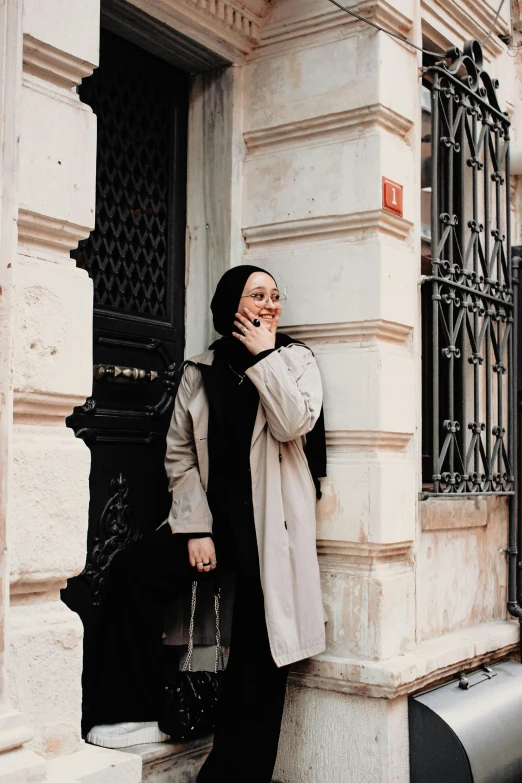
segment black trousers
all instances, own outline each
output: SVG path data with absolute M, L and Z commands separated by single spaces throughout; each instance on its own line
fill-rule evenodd
M 117 556 L 113 563 L 110 582 L 102 610 L 99 634 L 97 699 L 91 723 L 113 723 L 125 721 L 157 721 L 162 711 L 164 652 L 162 641 L 164 607 L 187 589 L 195 574 L 188 564 L 187 547 L 183 537 L 173 536 L 167 525 Z M 254 577 L 237 576 L 230 651 L 213 748 L 197 779 L 198 783 L 270 783 L 276 758 L 285 696 L 288 667 L 278 668 L 272 659 L 265 619 L 264 603 L 259 573 L 256 569 Z

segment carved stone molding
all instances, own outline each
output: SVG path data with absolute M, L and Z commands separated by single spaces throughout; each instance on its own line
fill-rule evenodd
M 32 603 L 37 594 L 47 594 L 48 597 L 53 596 L 58 597 L 61 589 L 65 587 L 67 583 L 67 576 L 58 578 L 54 577 L 32 580 L 32 575 L 26 575 L 26 579 L 18 574 L 12 574 L 10 586 L 10 606 L 23 606 Z
M 376 128 L 383 129 L 402 138 L 406 136 L 413 124 L 412 120 L 406 118 L 389 108 L 380 104 L 373 104 L 323 116 L 309 118 L 281 125 L 248 132 L 244 136 L 249 156 L 272 153 L 273 151 L 317 144 L 351 141 Z
M 108 13 L 114 16 L 115 10 L 120 16 L 125 14 L 125 6 L 137 9 L 179 32 L 188 39 L 192 39 L 229 62 L 241 62 L 254 48 L 259 40 L 261 27 L 265 15 L 269 8 L 266 0 L 108 0 Z
M 81 83 L 82 79 L 92 74 L 95 66 L 41 41 L 28 34 L 24 34 L 23 43 L 23 65 L 24 71 L 59 87 L 69 89 Z
M 358 241 L 380 234 L 384 234 L 403 241 L 409 234 L 413 226 L 412 222 L 384 210 L 378 209 L 344 215 L 335 215 L 306 218 L 243 228 L 243 234 L 248 248 L 276 246 L 289 242 L 293 243 L 330 240 L 336 238 L 345 240 Z
M 326 435 L 326 441 L 330 460 L 336 455 L 340 455 L 348 453 L 373 452 L 406 452 L 414 433 L 374 431 L 364 430 L 359 431 L 353 430 L 327 430 Z
M 253 42 L 257 42 L 260 35 L 260 28 L 266 7 L 263 2 L 253 2 L 253 0 L 242 2 L 235 0 L 180 0 L 171 4 L 190 16 L 195 15 L 213 23 L 227 35 L 231 36 L 236 41 L 247 39 Z M 245 47 L 245 51 L 249 51 L 251 47 L 243 40 L 242 43 Z
M 412 327 L 397 323 L 380 319 L 373 320 L 318 324 L 288 325 L 280 326 L 282 331 L 311 345 L 338 344 L 354 343 L 359 344 L 365 344 L 378 342 L 386 342 L 401 345 L 408 345 L 411 340 L 412 332 Z
M 255 58 L 272 55 L 307 47 L 312 44 L 327 43 L 369 31 L 369 26 L 343 11 L 332 6 L 331 9 L 297 20 L 270 23 L 266 24 L 263 30 L 260 43 L 254 54 Z M 405 37 L 412 27 L 412 20 L 407 17 L 385 0 L 366 0 L 349 6 L 352 10 L 398 34 Z
M 87 237 L 91 231 L 91 227 L 78 225 L 21 209 L 18 216 L 18 240 L 20 249 L 25 251 L 28 255 L 46 258 L 60 256 L 59 260 L 70 262 L 69 251 L 76 247 L 80 239 Z
M 421 9 L 423 30 L 433 42 L 440 46 L 441 50 L 446 50 L 449 46 L 460 45 L 466 40 L 475 39 L 481 41 L 494 25 L 498 4 L 489 2 L 485 0 L 421 0 Z M 485 57 L 489 60 L 499 56 L 505 50 L 505 46 L 499 39 L 497 34 L 492 34 L 482 46 Z M 495 26 L 496 32 L 505 34 L 509 33 L 509 4 L 504 4 L 505 12 L 500 14 Z
M 413 560 L 413 541 L 388 543 L 356 542 L 320 539 L 317 542 L 317 551 L 320 558 L 320 564 L 321 570 L 326 571 L 332 570 L 338 572 L 346 569 L 350 571 L 356 570 L 373 570 L 378 567 L 387 566 L 397 567 L 397 565 L 410 568 Z
M 14 420 L 16 424 L 57 425 L 64 425 L 64 419 L 69 416 L 75 407 L 84 401 L 82 397 L 51 392 L 29 392 L 19 389 L 14 389 L 13 408 Z
M 422 530 L 431 532 L 446 530 L 452 531 L 476 528 L 486 528 L 496 517 L 508 515 L 508 497 L 491 495 L 469 496 L 457 499 L 452 495 L 445 497 L 430 498 L 426 501 L 421 503 L 419 509 L 419 514 Z
M 443 637 L 424 641 L 411 652 L 384 660 L 371 660 L 333 656 L 325 653 L 296 665 L 291 681 L 302 686 L 378 698 L 392 698 L 411 693 L 452 678 L 463 670 L 471 670 L 485 664 L 501 660 L 513 654 L 518 648 L 518 623 L 511 621 L 497 621 L 447 634 Z

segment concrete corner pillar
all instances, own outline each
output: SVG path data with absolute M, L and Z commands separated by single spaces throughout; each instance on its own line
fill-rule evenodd
M 417 58 L 407 47 L 333 7 L 295 0 L 275 5 L 257 50 L 245 70 L 244 128 L 247 151 L 244 169 L 243 232 L 247 246 L 245 260 L 271 270 L 286 295 L 283 330 L 309 344 L 316 356 L 324 381 L 329 474 L 318 507 L 318 549 L 327 621 L 327 652 L 318 661 L 350 662 L 380 666 L 382 661 L 405 654 L 415 646 L 416 429 L 419 406 L 414 331 L 417 320 L 418 239 L 415 231 L 417 174 L 413 136 L 416 119 L 418 83 Z M 312 674 L 293 674 L 275 780 L 285 783 L 357 780 L 366 783 L 404 783 L 408 780 L 406 699 L 367 697 L 337 681 L 337 674 Z M 390 4 L 375 0 L 360 12 L 402 35 L 411 34 L 415 9 L 413 0 Z M 404 186 L 404 214 L 391 213 L 383 203 L 383 176 Z

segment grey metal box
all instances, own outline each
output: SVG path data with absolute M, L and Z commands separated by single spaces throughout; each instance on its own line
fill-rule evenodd
M 481 670 L 468 676 L 461 685 L 458 680 L 409 698 L 410 764 L 410 783 L 522 783 L 522 665 L 514 660 L 493 665 L 488 671 Z

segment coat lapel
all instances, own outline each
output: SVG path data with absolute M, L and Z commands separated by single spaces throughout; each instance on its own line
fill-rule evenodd
M 251 448 L 253 447 L 256 441 L 260 435 L 263 431 L 266 424 L 266 418 L 263 407 L 260 402 L 259 405 L 255 422 L 252 437 L 251 444 Z

